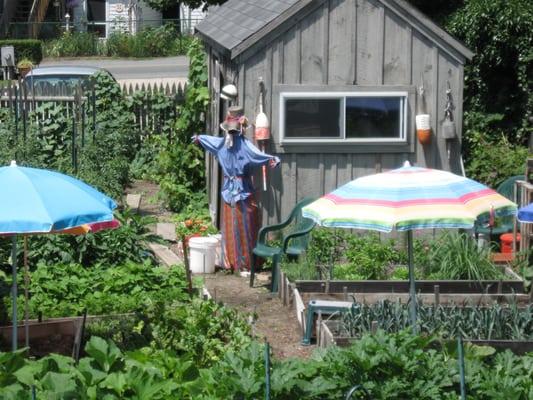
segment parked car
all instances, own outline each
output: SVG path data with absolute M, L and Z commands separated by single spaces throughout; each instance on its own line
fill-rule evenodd
M 96 67 L 70 66 L 44 66 L 32 69 L 25 77 L 23 81 L 29 88 L 48 85 L 52 86 L 56 86 L 63 84 L 70 88 L 74 88 L 78 85 L 82 84 L 82 88 L 86 88 L 90 81 L 90 77 L 99 72 L 105 72 L 115 79 L 110 72 L 105 69 Z

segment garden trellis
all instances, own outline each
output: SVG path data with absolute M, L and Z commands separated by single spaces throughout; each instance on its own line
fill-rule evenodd
M 54 118 L 58 116 L 67 121 L 68 128 L 62 135 L 69 136 L 72 166 L 75 171 L 78 167 L 78 153 L 84 147 L 88 140 L 94 140 L 94 135 L 98 129 L 98 109 L 97 105 L 99 98 L 94 86 L 90 85 L 83 89 L 79 86 L 74 86 L 61 83 L 54 85 L 46 83 L 31 86 L 23 84 L 20 81 L 0 88 L 0 110 L 6 110 L 13 123 L 13 128 L 10 133 L 18 140 L 26 141 L 32 129 L 42 133 L 42 125 L 45 120 L 50 119 L 54 122 Z M 179 108 L 184 102 L 187 88 L 185 83 L 168 85 L 125 85 L 121 87 L 124 99 L 133 115 L 134 125 L 133 133 L 139 136 L 141 140 L 153 134 L 166 133 L 172 141 L 173 125 L 179 115 Z

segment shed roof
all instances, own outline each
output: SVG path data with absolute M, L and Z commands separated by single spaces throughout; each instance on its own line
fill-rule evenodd
M 253 46 L 263 38 L 285 23 L 289 23 L 293 17 L 308 6 L 312 6 L 313 2 L 320 4 L 321 0 L 229 0 L 221 6 L 211 8 L 206 18 L 195 27 L 196 31 L 207 40 L 228 52 L 231 58 L 235 58 Z M 441 40 L 464 57 L 471 60 L 473 53 L 462 43 L 441 28 L 434 22 L 417 9 L 404 0 L 377 0 L 397 14 L 404 18 L 413 19 L 419 23 L 416 25 L 431 35 L 433 40 Z

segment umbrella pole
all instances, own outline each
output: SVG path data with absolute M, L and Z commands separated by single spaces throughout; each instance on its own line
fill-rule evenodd
M 413 257 L 413 233 L 410 229 L 407 233 L 408 255 L 409 281 L 410 305 L 410 316 L 413 333 L 417 335 L 417 304 L 415 284 L 414 266 Z
M 28 236 L 24 234 L 24 279 L 25 311 L 25 346 L 29 348 L 29 281 L 28 258 Z
M 17 326 L 17 236 L 13 234 L 12 241 L 12 252 L 11 256 L 12 260 L 12 351 L 17 351 L 17 341 L 18 337 Z

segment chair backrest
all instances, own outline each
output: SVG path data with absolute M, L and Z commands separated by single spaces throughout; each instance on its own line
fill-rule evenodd
M 289 233 L 303 231 L 311 228 L 315 225 L 314 221 L 308 218 L 303 217 L 302 212 L 302 208 L 316 200 L 317 199 L 308 197 L 303 199 L 297 203 L 291 212 L 291 221 L 292 219 L 291 229 Z M 309 241 L 309 234 L 297 237 L 291 240 L 290 246 L 294 248 L 299 248 L 303 249 L 307 248 Z
M 511 201 L 515 201 L 514 196 L 514 192 L 515 182 L 519 180 L 524 180 L 526 176 L 522 175 L 516 175 L 506 179 L 498 186 L 497 191 L 500 194 L 504 196 Z M 518 187 L 517 198 L 520 198 L 520 189 Z

